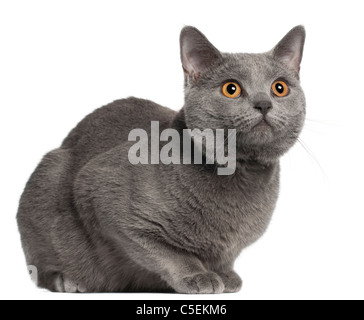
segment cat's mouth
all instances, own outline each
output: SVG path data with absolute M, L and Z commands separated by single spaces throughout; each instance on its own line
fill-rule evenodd
M 260 121 L 257 123 L 259 124 L 257 124 L 252 128 L 255 129 L 266 129 L 268 128 L 273 129 L 273 127 L 265 117 Z

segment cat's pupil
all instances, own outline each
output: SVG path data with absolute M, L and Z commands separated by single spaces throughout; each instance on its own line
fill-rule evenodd
M 283 94 L 284 93 L 284 89 L 283 85 L 279 84 L 276 84 L 276 89 L 278 93 Z
M 236 85 L 232 84 L 231 84 L 227 87 L 227 91 L 230 95 L 234 95 L 236 93 L 237 89 Z

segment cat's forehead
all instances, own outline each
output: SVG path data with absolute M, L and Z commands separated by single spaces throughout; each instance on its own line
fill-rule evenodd
M 216 70 L 217 76 L 231 79 L 242 80 L 252 82 L 270 80 L 285 76 L 289 76 L 289 72 L 276 63 L 272 57 L 268 54 L 223 54 L 223 64 Z

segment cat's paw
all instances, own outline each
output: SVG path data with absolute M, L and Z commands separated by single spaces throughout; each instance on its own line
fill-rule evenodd
M 223 281 L 225 286 L 225 288 L 224 293 L 234 293 L 239 292 L 242 288 L 243 283 L 240 277 L 237 273 L 233 271 L 231 271 L 224 273 L 220 273 L 219 275 Z
M 191 294 L 216 294 L 223 293 L 225 288 L 224 284 L 221 278 L 217 274 L 213 273 L 202 273 L 190 277 L 186 277 L 182 279 L 178 286 L 177 291 L 178 293 Z
M 85 293 L 88 291 L 87 290 L 83 284 L 77 283 L 73 281 L 67 277 L 62 275 L 58 275 L 55 280 L 55 288 L 57 292 L 64 293 Z

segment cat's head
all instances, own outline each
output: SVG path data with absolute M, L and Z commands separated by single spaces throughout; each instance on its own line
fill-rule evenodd
M 273 50 L 262 54 L 233 54 L 223 53 L 216 49 L 200 31 L 192 27 L 187 27 L 182 30 L 181 37 L 181 56 L 185 77 L 185 105 L 184 109 L 187 128 L 192 129 L 237 129 L 237 150 L 238 158 L 248 160 L 256 160 L 266 163 L 275 161 L 292 147 L 297 140 L 303 126 L 305 118 L 305 98 L 300 83 L 299 75 L 305 39 L 305 29 L 301 25 L 290 31 Z

